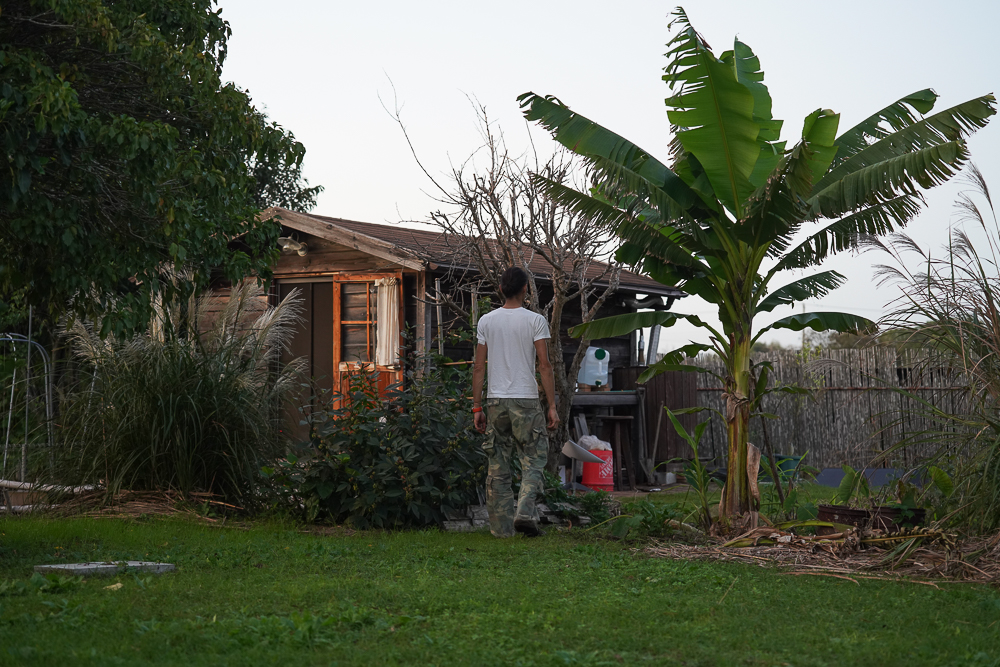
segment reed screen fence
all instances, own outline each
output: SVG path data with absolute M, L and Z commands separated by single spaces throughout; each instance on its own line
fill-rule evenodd
M 920 403 L 897 390 L 902 389 L 950 414 L 962 414 L 968 399 L 964 373 L 953 361 L 919 350 L 897 350 L 888 346 L 861 349 L 786 351 L 763 353 L 754 357 L 754 363 L 771 362 L 772 368 L 769 386 L 790 385 L 811 389 L 812 396 L 771 393 L 763 399 L 762 411 L 779 417 L 766 420 L 767 435 L 776 454 L 807 455 L 805 462 L 820 469 L 848 464 L 856 468 L 870 466 L 907 435 L 927 430 L 933 426 L 922 414 Z M 702 441 L 702 456 L 713 456 L 721 464 L 726 456 L 726 424 L 714 414 Z M 725 412 L 724 390 L 718 379 L 706 373 L 698 373 L 698 405 Z M 900 449 L 874 465 L 912 468 L 933 453 L 934 445 L 916 445 Z M 724 368 L 716 355 L 703 354 L 694 362 L 722 376 Z M 750 441 L 763 449 L 765 445 L 762 419 L 756 416 L 751 423 Z

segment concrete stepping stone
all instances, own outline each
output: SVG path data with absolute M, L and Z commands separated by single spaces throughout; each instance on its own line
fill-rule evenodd
M 98 562 L 38 565 L 34 566 L 34 571 L 43 574 L 51 573 L 74 576 L 112 576 L 126 571 L 145 572 L 160 574 L 176 571 L 175 565 L 166 563 L 143 561 L 126 561 L 124 562 Z

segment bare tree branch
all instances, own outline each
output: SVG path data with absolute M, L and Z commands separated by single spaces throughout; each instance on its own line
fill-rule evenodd
M 552 440 L 549 462 L 553 467 L 568 432 L 568 421 L 576 380 L 589 340 L 582 339 L 567 366 L 563 346 L 564 316 L 578 303 L 581 322 L 591 322 L 610 296 L 618 290 L 621 267 L 611 256 L 613 234 L 596 222 L 556 204 L 536 185 L 532 175 L 538 173 L 550 181 L 578 185 L 574 180 L 579 174 L 573 155 L 561 150 L 543 162 L 533 144 L 529 154 L 514 158 L 509 152 L 502 133 L 491 123 L 484 106 L 472 100 L 484 144 L 459 166 L 452 166 L 450 188 L 433 179 L 418 158 L 396 107 L 395 117 L 420 167 L 439 191 L 436 201 L 442 206 L 428 220 L 441 231 L 448 264 L 455 267 L 449 283 L 460 287 L 468 281 L 470 273 L 477 273 L 476 288 L 486 286 L 495 294 L 499 293 L 499 277 L 506 268 L 520 265 L 530 275 L 528 307 L 546 317 L 551 330 L 550 355 L 554 367 L 562 429 Z M 451 295 L 442 295 L 440 302 L 467 319 L 470 313 Z

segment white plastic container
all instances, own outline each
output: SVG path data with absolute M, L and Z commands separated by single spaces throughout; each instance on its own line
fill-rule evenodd
M 582 384 L 600 386 L 608 385 L 608 367 L 609 355 L 607 350 L 591 346 L 587 348 L 586 354 L 579 371 L 578 378 L 578 383 Z
M 655 484 L 666 486 L 672 485 L 677 483 L 676 475 L 672 472 L 658 471 L 653 472 Z

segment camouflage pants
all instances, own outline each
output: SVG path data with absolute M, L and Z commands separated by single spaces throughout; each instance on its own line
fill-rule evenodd
M 548 441 L 545 418 L 538 399 L 518 398 L 492 398 L 485 401 L 488 423 L 485 450 L 488 456 L 487 504 L 492 534 L 498 537 L 514 536 L 514 519 L 538 520 L 534 497 L 543 490 L 543 472 L 547 459 Z M 522 475 L 519 495 L 515 504 L 510 466 L 515 454 L 519 460 Z

